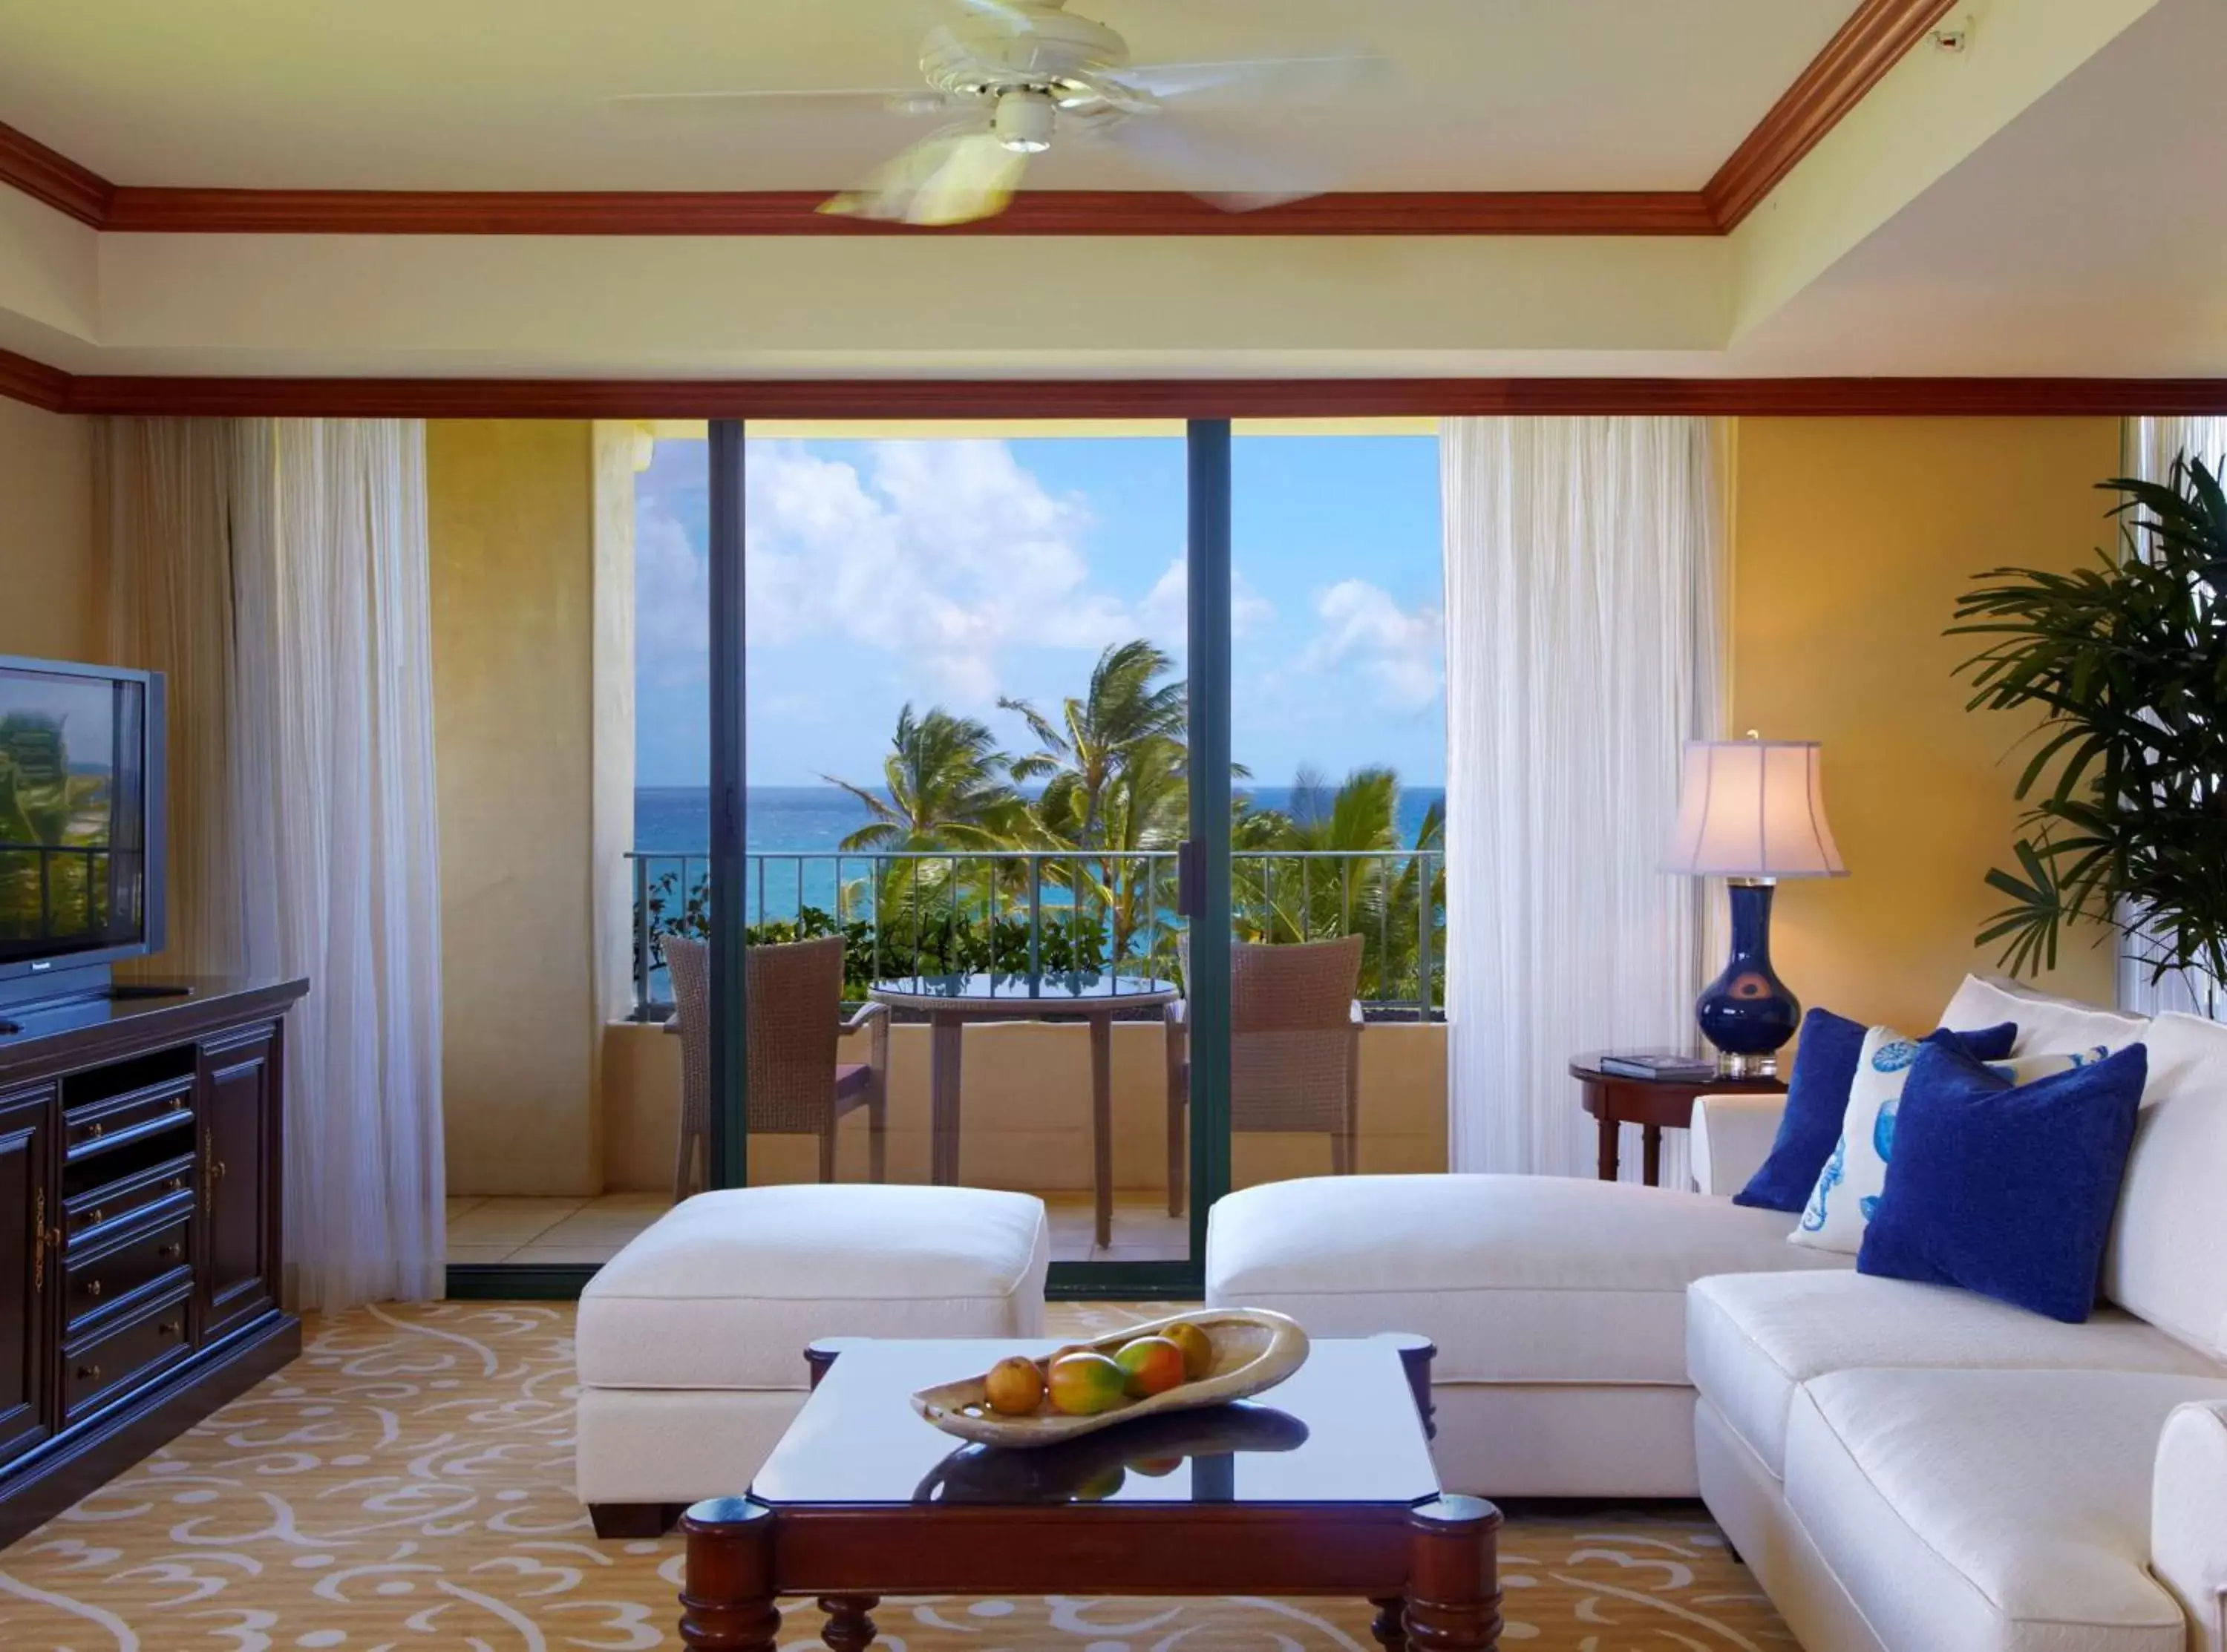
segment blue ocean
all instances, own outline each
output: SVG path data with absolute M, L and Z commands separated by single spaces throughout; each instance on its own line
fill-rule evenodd
M 869 821 L 868 811 L 850 794 L 833 787 L 750 787 L 747 792 L 746 848 L 755 860 L 745 903 L 750 918 L 792 916 L 801 903 L 832 910 L 838 877 L 836 853 L 843 839 Z M 635 843 L 651 877 L 684 871 L 688 883 L 705 875 L 700 858 L 709 851 L 709 788 L 654 787 L 637 789 Z M 1418 788 L 1402 790 L 1398 814 L 1399 839 L 1412 845 L 1431 805 L 1443 802 L 1443 789 Z M 1241 789 L 1261 807 L 1282 810 L 1290 807 L 1292 788 L 1248 786 Z M 840 875 L 846 882 L 865 876 L 868 865 L 861 861 L 843 865 Z

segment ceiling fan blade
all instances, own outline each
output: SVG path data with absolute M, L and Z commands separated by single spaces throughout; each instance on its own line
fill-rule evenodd
M 1266 156 L 1222 139 L 1185 131 L 1165 115 L 1138 117 L 1106 129 L 1100 136 L 1167 175 L 1186 190 L 1230 211 L 1254 210 L 1321 194 L 1331 187 L 1330 180 L 1309 173 L 1286 161 Z
M 871 112 L 909 114 L 941 112 L 946 106 L 941 99 L 913 88 L 817 88 L 810 89 L 766 89 L 622 94 L 605 100 L 606 112 L 614 118 L 631 121 L 680 122 L 779 116 L 810 110 L 814 112 L 860 113 Z
M 926 226 L 953 225 L 992 216 L 1004 210 L 1025 169 L 1027 156 L 1011 150 L 989 130 L 971 124 L 939 132 L 895 157 L 858 189 L 839 195 L 822 204 L 821 212 Z
M 948 4 L 958 10 L 1004 22 L 1018 31 L 1024 31 L 1033 28 L 1035 21 L 1029 8 L 1009 0 L 947 0 Z
M 1156 100 L 1184 99 L 1186 103 L 1277 101 L 1286 103 L 1383 92 L 1398 84 L 1397 66 L 1392 59 L 1375 51 L 1358 50 L 1266 59 L 1132 66 L 1094 77 L 1114 88 L 1138 91 Z

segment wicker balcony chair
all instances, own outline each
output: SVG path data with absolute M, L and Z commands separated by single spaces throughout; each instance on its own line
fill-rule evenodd
M 837 1124 L 862 1106 L 868 1113 L 870 1180 L 885 1180 L 889 1022 L 886 1005 L 867 1003 L 845 1023 L 841 1017 L 844 941 L 833 937 L 790 944 L 749 947 L 745 952 L 746 1081 L 748 1129 L 752 1133 L 814 1133 L 820 1138 L 820 1180 L 835 1179 Z M 683 1041 L 682 1103 L 673 1193 L 677 1202 L 707 1183 L 711 1080 L 708 945 L 704 941 L 668 934 L 661 940 L 678 1011 L 666 1026 Z M 870 1028 L 870 1060 L 864 1064 L 838 1062 L 839 1042 L 844 1032 Z
M 1232 1132 L 1322 1132 L 1330 1134 L 1333 1175 L 1356 1170 L 1360 1036 L 1364 1017 L 1356 995 L 1364 941 L 1357 934 L 1324 942 L 1297 944 L 1232 943 L 1231 954 L 1232 1024 L 1230 1108 Z M 1184 1208 L 1189 1143 L 1184 1121 L 1190 1081 L 1187 1002 L 1167 1006 L 1169 1212 L 1180 1216 Z

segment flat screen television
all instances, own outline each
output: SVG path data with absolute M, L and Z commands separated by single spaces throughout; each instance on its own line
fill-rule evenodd
M 160 950 L 163 942 L 164 695 L 160 673 L 0 656 L 0 1001 L 22 998 L 32 979 Z

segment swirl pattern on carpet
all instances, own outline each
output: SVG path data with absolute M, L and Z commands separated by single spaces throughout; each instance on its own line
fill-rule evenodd
M 311 1323 L 303 1358 L 0 1555 L 0 1644 L 15 1652 L 645 1652 L 675 1646 L 680 1541 L 597 1542 L 571 1494 L 573 1312 L 570 1304 L 452 1303 L 374 1308 Z M 1502 1565 L 1509 1652 L 1784 1652 L 1795 1643 L 1697 1505 L 1620 1514 L 1513 1517 L 1503 1536 Z M 1368 1606 L 1356 1600 L 1062 1598 L 890 1598 L 875 1613 L 889 1652 L 1067 1649 L 1069 1652 L 1371 1651 Z M 1053 1334 L 1077 1337 L 1124 1324 L 1130 1310 L 1091 1304 L 1054 1308 Z M 817 1648 L 820 1614 L 802 1602 L 788 1604 L 782 1647 Z

